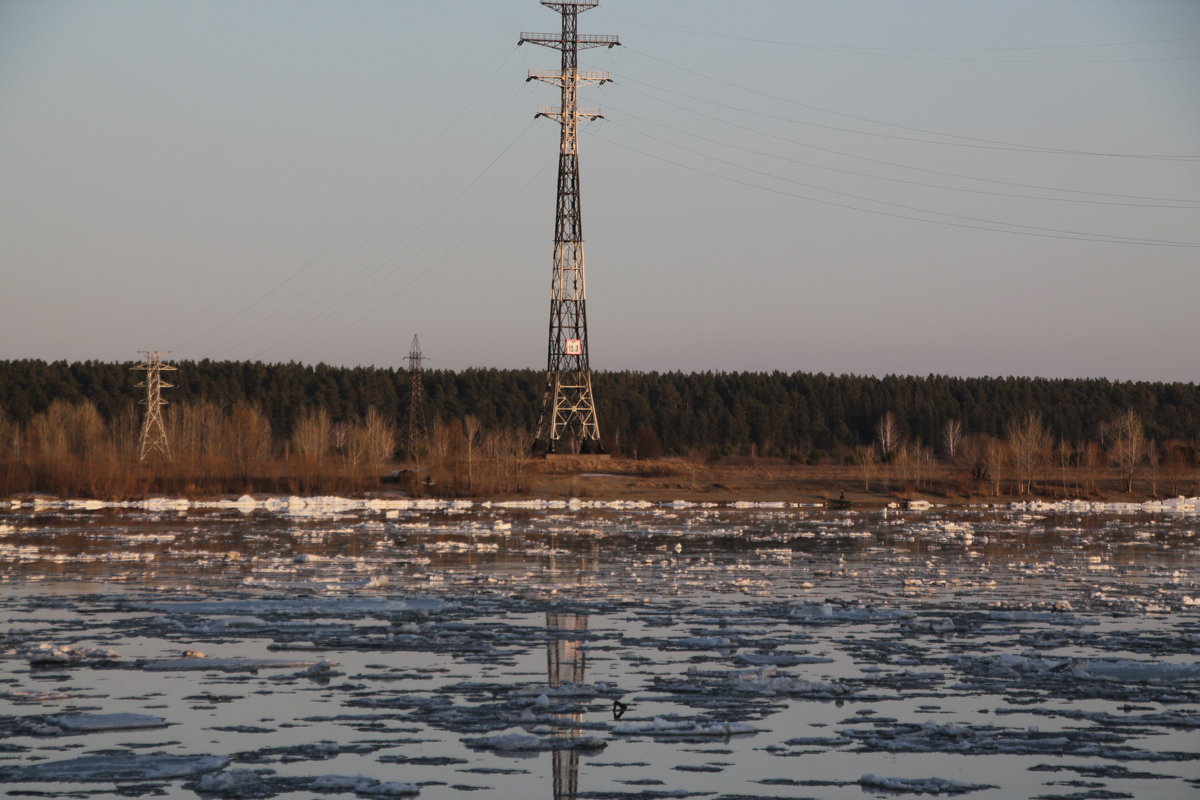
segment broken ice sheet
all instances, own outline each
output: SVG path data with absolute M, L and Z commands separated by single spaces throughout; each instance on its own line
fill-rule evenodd
M 479 796 L 549 796 L 556 777 L 584 797 L 721 796 L 804 795 L 843 799 L 885 790 L 859 784 L 860 777 L 962 780 L 964 762 L 980 800 L 1067 792 L 1027 765 L 1096 764 L 1110 792 L 1175 800 L 1194 797 L 1196 697 L 1200 584 L 1193 518 L 995 510 L 840 513 L 748 503 L 745 508 L 553 502 L 504 507 L 442 502 L 372 508 L 365 502 L 272 503 L 252 499 L 252 515 L 235 507 L 190 505 L 184 514 L 147 508 L 114 509 L 87 526 L 50 508 L 22 520 L 3 538 L 19 550 L 0 550 L 0 608 L 18 633 L 0 640 L 0 684 L 16 704 L 24 691 L 42 692 L 34 716 L 136 712 L 168 721 L 175 751 L 231 759 L 224 768 L 173 779 L 168 796 L 204 785 L 279 794 L 364 797 L 392 782 L 416 786 L 425 800 L 469 797 L 450 774 L 489 776 Z M 118 745 L 143 754 L 166 750 L 160 730 L 132 728 L 36 736 L 13 731 L 0 748 L 0 770 L 46 765 Z M 207 664 L 176 670 L 142 669 L 190 650 L 208 651 Z M 681 720 L 695 736 L 615 729 Z M 754 736 L 700 736 L 711 724 L 753 725 Z M 29 645 L 63 657 L 31 671 Z M 559 742 L 604 742 L 606 760 Z M 932 717 L 970 732 L 918 730 Z M 468 740 L 529 749 L 472 748 Z M 616 697 L 629 708 L 619 721 L 612 711 Z M 48 788 L 35 777 L 21 782 L 33 792 Z

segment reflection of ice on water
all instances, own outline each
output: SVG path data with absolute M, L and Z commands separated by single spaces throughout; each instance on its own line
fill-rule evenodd
M 554 688 L 566 683 L 583 683 L 585 679 L 585 654 L 582 648 L 582 639 L 575 639 L 554 635 L 547 643 L 547 679 L 550 687 Z M 552 751 L 553 800 L 575 800 L 578 793 L 579 751 L 573 749 Z M 588 631 L 588 615 L 562 614 L 546 612 L 546 627 L 549 632 L 559 632 Z M 556 729 L 555 736 L 578 737 L 581 733 L 582 712 L 577 711 L 569 715 L 559 715 L 564 722 L 568 721 L 575 724 Z

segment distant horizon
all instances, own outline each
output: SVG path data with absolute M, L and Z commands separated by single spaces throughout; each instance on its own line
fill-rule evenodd
M 954 380 L 1035 380 L 1058 381 L 1107 381 L 1113 383 L 1148 384 L 1179 384 L 1185 386 L 1200 386 L 1200 380 L 1119 378 L 1103 375 L 1054 376 L 1029 374 L 955 374 L 939 372 L 917 373 L 900 372 L 872 373 L 802 369 L 735 369 L 703 368 L 686 370 L 680 369 L 629 369 L 594 367 L 593 374 L 614 373 L 677 374 L 787 374 L 824 375 L 838 377 L 867 378 L 881 380 L 889 378 L 944 378 Z M 164 361 L 171 364 L 203 362 L 262 364 L 268 366 L 297 364 L 308 369 L 323 366 L 339 369 L 375 369 L 405 372 L 409 369 L 401 364 L 356 363 L 342 364 L 322 361 L 191 358 L 177 359 L 168 357 Z M 49 364 L 58 362 L 70 365 L 91 363 L 112 364 L 135 364 L 139 359 L 68 358 L 4 357 L 0 362 L 35 361 Z M 456 372 L 467 370 L 483 370 L 545 372 L 545 366 L 526 366 L 464 365 L 442 366 L 435 363 L 424 367 L 425 371 L 434 370 Z M 435 360 L 425 355 L 427 361 Z

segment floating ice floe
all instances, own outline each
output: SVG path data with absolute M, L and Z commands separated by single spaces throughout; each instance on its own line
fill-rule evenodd
M 1057 611 L 1007 610 L 990 610 L 983 613 L 986 618 L 1003 621 L 1014 622 L 1031 622 L 1056 625 L 1077 626 L 1093 625 L 1098 624 L 1093 620 L 1087 620 L 1078 616 Z
M 420 788 L 413 784 L 393 781 L 387 782 L 361 775 L 352 776 L 334 775 L 314 776 L 275 776 L 268 770 L 256 770 L 237 768 L 222 772 L 203 775 L 189 786 L 198 793 L 204 795 L 214 795 L 224 798 L 263 798 L 285 793 L 352 793 L 361 797 L 373 798 L 406 797 L 418 794 Z
M 341 617 L 352 616 L 388 616 L 410 612 L 432 613 L 455 607 L 454 603 L 426 595 L 415 595 L 406 597 L 345 597 L 257 598 L 222 600 L 196 600 L 156 601 L 136 606 L 148 610 L 165 613 L 209 615 L 302 617 L 323 616 Z
M 83 756 L 65 760 L 41 762 L 29 765 L 9 768 L 0 768 L 0 782 L 79 782 L 140 781 L 163 780 L 192 776 L 222 769 L 229 764 L 229 759 L 222 756 L 194 755 L 176 755 L 163 752 L 151 753 L 135 753 L 127 751 Z
M 671 644 L 687 648 L 702 649 L 729 649 L 739 646 L 736 641 L 727 637 L 684 637 L 677 639 L 671 641 Z
M 564 750 L 598 750 L 606 747 L 608 743 L 599 737 L 589 736 L 579 737 L 555 736 L 541 737 L 529 734 L 510 733 L 499 735 L 463 739 L 464 744 L 470 748 L 506 752 L 534 752 Z
M 1179 663 L 1155 661 L 1146 662 L 1129 659 L 1047 659 L 1015 654 L 985 657 L 964 656 L 952 658 L 972 670 L 994 675 L 1059 675 L 1065 679 L 1108 681 L 1126 683 L 1168 683 L 1200 681 L 1200 663 Z
M 322 664 L 330 665 L 320 660 L 297 660 L 275 659 L 186 657 L 185 658 L 165 659 L 142 662 L 140 665 L 143 670 L 168 672 L 191 671 L 255 672 L 260 670 L 277 669 L 310 669 Z
M 162 718 L 153 715 L 124 712 L 116 713 L 72 713 L 49 715 L 44 718 L 46 722 L 70 733 L 79 733 L 114 730 L 144 729 L 165 727 L 169 724 Z
M 1194 514 L 1200 511 L 1200 497 L 1188 497 L 1180 496 L 1175 498 L 1138 503 L 1126 502 L 1097 502 L 1078 500 L 1047 502 L 1042 501 L 1014 502 L 1009 504 L 1010 510 L 1031 511 L 1121 513 L 1152 512 Z
M 997 715 L 1016 714 L 1030 714 L 1049 717 L 1059 717 L 1068 719 L 1087 720 L 1103 726 L 1118 727 L 1133 726 L 1137 727 L 1154 726 L 1188 729 L 1200 728 L 1200 714 L 1189 710 L 1156 712 L 1118 715 L 1105 711 L 1089 711 L 1078 709 L 1055 709 L 1038 707 L 1036 708 L 998 708 L 994 711 Z
M 0 652 L 0 656 L 11 657 L 27 657 L 31 666 L 65 666 L 117 660 L 121 657 L 114 651 L 103 648 L 76 647 L 46 643 L 37 643 Z
M 375 797 L 391 797 L 412 795 L 419 793 L 419 788 L 413 784 L 397 782 L 383 782 L 363 775 L 353 776 L 327 775 L 314 778 L 310 784 L 310 789 L 318 792 L 325 791 L 343 792 L 351 791 L 357 794 Z
M 806 622 L 874 622 L 907 619 L 914 616 L 913 612 L 900 609 L 883 610 L 872 608 L 846 607 L 838 606 L 828 603 L 806 603 L 791 607 L 790 612 L 792 619 L 800 619 Z
M 683 719 L 672 717 L 655 717 L 650 720 L 642 722 L 630 721 L 617 724 L 611 730 L 616 734 L 644 734 L 660 736 L 693 737 L 725 737 L 758 733 L 761 729 L 749 723 Z
M 985 784 L 974 784 L 939 778 L 905 778 L 883 777 L 867 773 L 859 778 L 858 783 L 864 787 L 898 793 L 947 794 L 959 794 L 997 787 Z
M 810 680 L 778 673 L 773 665 L 754 670 L 733 672 L 733 679 L 729 684 L 729 689 L 736 692 L 760 695 L 776 695 L 803 696 L 823 698 L 841 698 L 853 694 L 855 690 L 850 686 L 842 683 L 818 680 Z
M 821 656 L 813 656 L 785 651 L 776 651 L 771 653 L 742 653 L 737 656 L 737 660 L 742 663 L 758 666 L 795 666 L 803 664 L 834 663 L 834 659 Z
M 597 696 L 618 697 L 624 694 L 613 682 L 599 681 L 595 683 L 583 683 L 565 682 L 555 686 L 551 686 L 544 684 L 518 687 L 511 693 L 515 697 L 537 697 L 541 696 L 554 697 L 580 697 L 584 698 Z
M 1057 732 L 1043 732 L 1032 726 L 1026 729 L 1006 729 L 993 726 L 973 726 L 954 723 L 939 724 L 935 723 L 885 725 L 881 719 L 867 729 L 848 728 L 841 731 L 842 736 L 854 740 L 860 752 L 927 753 L 935 752 L 980 755 L 1018 755 L 1049 754 L 1100 758 L 1108 760 L 1154 761 L 1158 762 L 1193 760 L 1200 758 L 1200 754 L 1183 752 L 1163 752 L 1142 750 L 1123 744 L 1121 738 L 1108 731 L 1071 729 Z

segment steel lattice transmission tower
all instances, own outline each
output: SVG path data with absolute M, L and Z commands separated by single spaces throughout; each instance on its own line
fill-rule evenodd
M 553 119 L 561 125 L 546 387 L 536 441 L 552 453 L 564 442 L 574 451 L 589 445 L 598 448 L 600 435 L 593 394 L 587 342 L 586 293 L 578 153 L 578 121 L 601 118 L 600 109 L 578 107 L 577 98 L 580 85 L 605 83 L 611 80 L 609 73 L 578 70 L 578 50 L 620 45 L 616 36 L 578 34 L 578 14 L 599 5 L 595 0 L 543 0 L 541 4 L 558 12 L 562 17 L 561 33 L 522 33 L 517 44 L 530 43 L 561 50 L 561 70 L 529 70 L 528 79 L 560 86 L 562 103 L 557 107 L 540 107 L 536 116 Z
M 168 353 L 157 351 L 139 351 L 145 358 L 144 362 L 134 366 L 132 369 L 145 371 L 147 377 L 136 386 L 146 388 L 146 398 L 138 402 L 146 407 L 140 435 L 139 460 L 144 461 L 151 452 L 156 452 L 169 460 L 171 456 L 169 442 L 162 416 L 161 410 L 167 403 L 161 396 L 161 389 L 174 387 L 162 379 L 161 371 L 174 371 L 178 369 L 164 362 L 163 357 Z
M 410 392 L 407 444 L 409 457 L 414 458 L 425 449 L 427 442 L 427 429 L 425 420 L 422 370 L 423 356 L 421 352 L 418 335 L 414 334 L 409 354 L 406 358 L 408 365 Z

